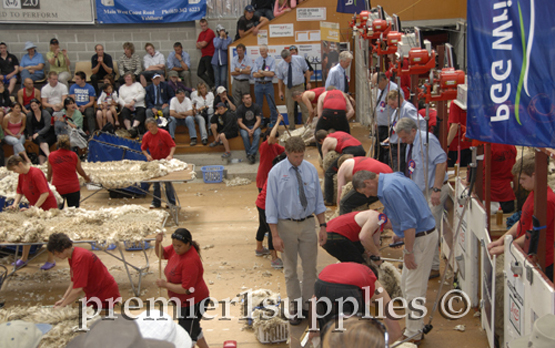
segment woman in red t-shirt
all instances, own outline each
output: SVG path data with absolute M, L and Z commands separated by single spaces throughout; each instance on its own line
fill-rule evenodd
M 9 209 L 19 209 L 19 204 L 23 196 L 28 200 L 30 205 L 38 207 L 44 210 L 54 209 L 57 208 L 57 203 L 55 198 L 42 171 L 36 167 L 32 167 L 19 156 L 13 155 L 8 160 L 7 165 L 7 169 L 18 174 L 19 174 L 16 196 L 13 202 Z M 15 262 L 16 267 L 19 268 L 26 266 L 30 249 L 30 245 L 25 245 L 22 249 L 22 254 L 21 258 Z M 55 266 L 53 256 L 49 254 L 47 262 L 40 269 L 47 270 Z M 26 210 L 26 207 L 20 210 Z
M 64 201 L 60 206 L 61 210 L 67 200 L 67 207 L 79 207 L 80 199 L 80 185 L 76 170 L 87 182 L 91 181 L 90 177 L 85 173 L 81 165 L 81 162 L 77 155 L 71 149 L 70 139 L 68 135 L 59 135 L 57 143 L 58 150 L 52 152 L 48 157 L 47 168 L 47 180 L 55 186 L 59 194 L 63 197 Z
M 203 277 L 204 272 L 202 262 L 200 258 L 200 248 L 197 242 L 193 240 L 190 232 L 184 228 L 179 228 L 171 235 L 172 241 L 172 245 L 168 246 L 163 249 L 163 255 L 161 255 L 161 245 L 164 235 L 163 233 L 158 234 L 156 238 L 155 250 L 158 257 L 169 260 L 164 271 L 167 280 L 159 279 L 155 282 L 159 287 L 167 289 L 169 298 L 175 298 L 179 300 L 177 304 L 181 306 L 181 314 L 178 321 L 180 325 L 188 332 L 192 340 L 201 348 L 208 348 L 208 346 L 202 332 L 200 325 L 200 320 L 206 309 L 209 298 L 209 291 Z M 193 310 L 189 309 L 192 305 Z

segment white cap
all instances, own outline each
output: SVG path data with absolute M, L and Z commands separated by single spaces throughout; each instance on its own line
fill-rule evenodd
M 216 94 L 220 94 L 226 91 L 227 91 L 225 87 L 221 86 L 219 86 L 216 90 Z

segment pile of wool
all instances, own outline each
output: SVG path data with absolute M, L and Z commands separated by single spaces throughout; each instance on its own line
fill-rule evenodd
M 52 325 L 52 329 L 42 338 L 40 348 L 55 348 L 64 347 L 75 337 L 80 334 L 73 329 L 79 325 L 79 308 L 66 307 L 57 309 L 49 308 L 44 308 L 40 306 L 23 307 L 17 306 L 4 309 L 0 309 L 0 324 L 10 321 L 19 320 L 34 323 L 46 323 Z M 98 315 L 87 321 L 87 327 L 89 327 L 97 320 L 101 318 Z M 92 308 L 87 308 L 83 315 L 92 316 L 93 312 Z
M 172 172 L 184 170 L 188 168 L 188 164 L 177 159 L 172 159 L 171 161 L 165 160 L 155 160 L 150 162 L 129 160 L 102 162 L 90 162 L 82 164 L 83 169 L 89 176 L 93 183 L 101 184 L 106 188 L 124 188 L 140 182 L 146 181 L 153 178 L 164 176 Z M 84 184 L 84 179 L 80 177 L 81 183 Z
M 379 281 L 384 287 L 392 299 L 398 297 L 403 297 L 401 285 L 401 274 L 398 268 L 392 264 L 386 261 L 383 261 L 380 266 L 377 266 L 378 272 L 378 277 Z
M 287 339 L 290 331 L 287 331 L 286 337 L 283 337 L 281 329 L 285 326 L 288 330 L 288 322 L 281 317 L 280 314 L 275 315 L 274 310 L 279 309 L 278 307 L 273 308 L 272 310 L 264 308 L 255 308 L 263 305 L 267 307 L 279 305 L 280 295 L 269 290 L 265 289 L 260 289 L 256 290 L 251 290 L 249 296 L 251 298 L 253 311 L 251 316 L 252 318 L 252 327 L 255 331 L 255 334 L 261 331 L 267 333 L 266 339 L 271 342 L 279 342 Z M 246 303 L 243 302 L 243 313 L 245 310 Z
M 0 167 L 0 196 L 4 196 L 9 200 L 15 199 L 18 182 L 19 174 L 10 171 L 5 167 Z M 62 204 L 63 199 L 56 189 L 53 185 L 49 183 L 49 188 L 53 193 L 56 199 L 58 204 Z M 33 167 L 39 168 L 46 176 L 47 169 L 47 165 L 42 165 Z M 20 203 L 28 203 L 28 200 L 23 196 Z
M 236 177 L 230 180 L 226 179 L 223 180 L 225 183 L 227 187 L 237 186 L 248 185 L 252 182 L 250 179 L 244 178 Z
M 136 205 L 125 205 L 117 208 L 103 208 L 93 211 L 80 208 L 70 208 L 62 210 L 54 210 L 44 211 L 39 208 L 33 207 L 24 212 L 14 211 L 7 211 L 0 213 L 0 218 L 3 222 L 3 227 L 0 231 L 0 241 L 12 243 L 46 242 L 52 233 L 65 233 L 73 240 L 88 240 L 95 241 L 100 244 L 114 244 L 120 241 L 141 242 L 146 236 L 161 232 L 163 223 L 168 215 L 166 211 L 156 210 L 150 210 L 144 207 Z
M 315 119 L 313 123 L 309 125 L 303 125 L 302 127 L 298 128 L 293 131 L 290 131 L 291 135 L 286 131 L 283 133 L 279 139 L 280 144 L 284 144 L 292 136 L 296 136 L 301 137 L 306 145 L 314 144 L 315 142 L 314 131 L 317 120 Z
M 345 185 L 344 185 L 342 190 L 341 199 L 343 199 L 353 188 L 352 182 L 350 182 Z M 370 209 L 368 204 L 364 204 L 352 210 L 355 211 L 362 211 Z M 331 216 L 329 220 L 333 219 L 339 216 L 339 214 L 340 210 L 338 206 L 333 216 Z

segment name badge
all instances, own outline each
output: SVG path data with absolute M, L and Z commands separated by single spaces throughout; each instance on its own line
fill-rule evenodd
M 411 173 L 409 174 L 413 174 L 416 165 L 414 160 L 412 159 L 407 163 L 408 169 L 408 171 Z

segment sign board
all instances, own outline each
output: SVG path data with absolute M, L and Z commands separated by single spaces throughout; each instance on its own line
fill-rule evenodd
M 315 8 L 297 7 L 296 10 L 297 17 L 297 21 L 325 21 L 326 19 L 326 9 L 325 7 L 319 8 Z
M 269 25 L 269 37 L 273 38 L 278 37 L 294 37 L 294 26 L 291 22 L 290 24 L 277 24 Z
M 163 1 L 141 0 L 96 0 L 97 14 L 98 22 L 102 24 L 113 23 L 158 23 L 183 22 L 199 20 L 206 16 L 206 0 L 167 0 Z
M 336 42 L 340 42 L 340 27 L 338 23 L 322 22 L 320 23 L 321 39 L 321 40 L 326 41 Z
M 2 4 L 0 10 L 0 23 L 21 23 L 44 24 L 56 23 L 57 24 L 94 24 L 94 0 L 59 0 L 55 1 L 51 0 L 1 0 Z
M 260 45 L 268 44 L 268 31 L 266 30 L 259 30 L 257 36 L 257 44 Z
M 319 30 L 312 30 L 308 31 L 296 31 L 295 34 L 295 41 L 298 42 L 305 42 L 314 41 L 318 42 L 321 41 L 321 37 L 320 32 Z

